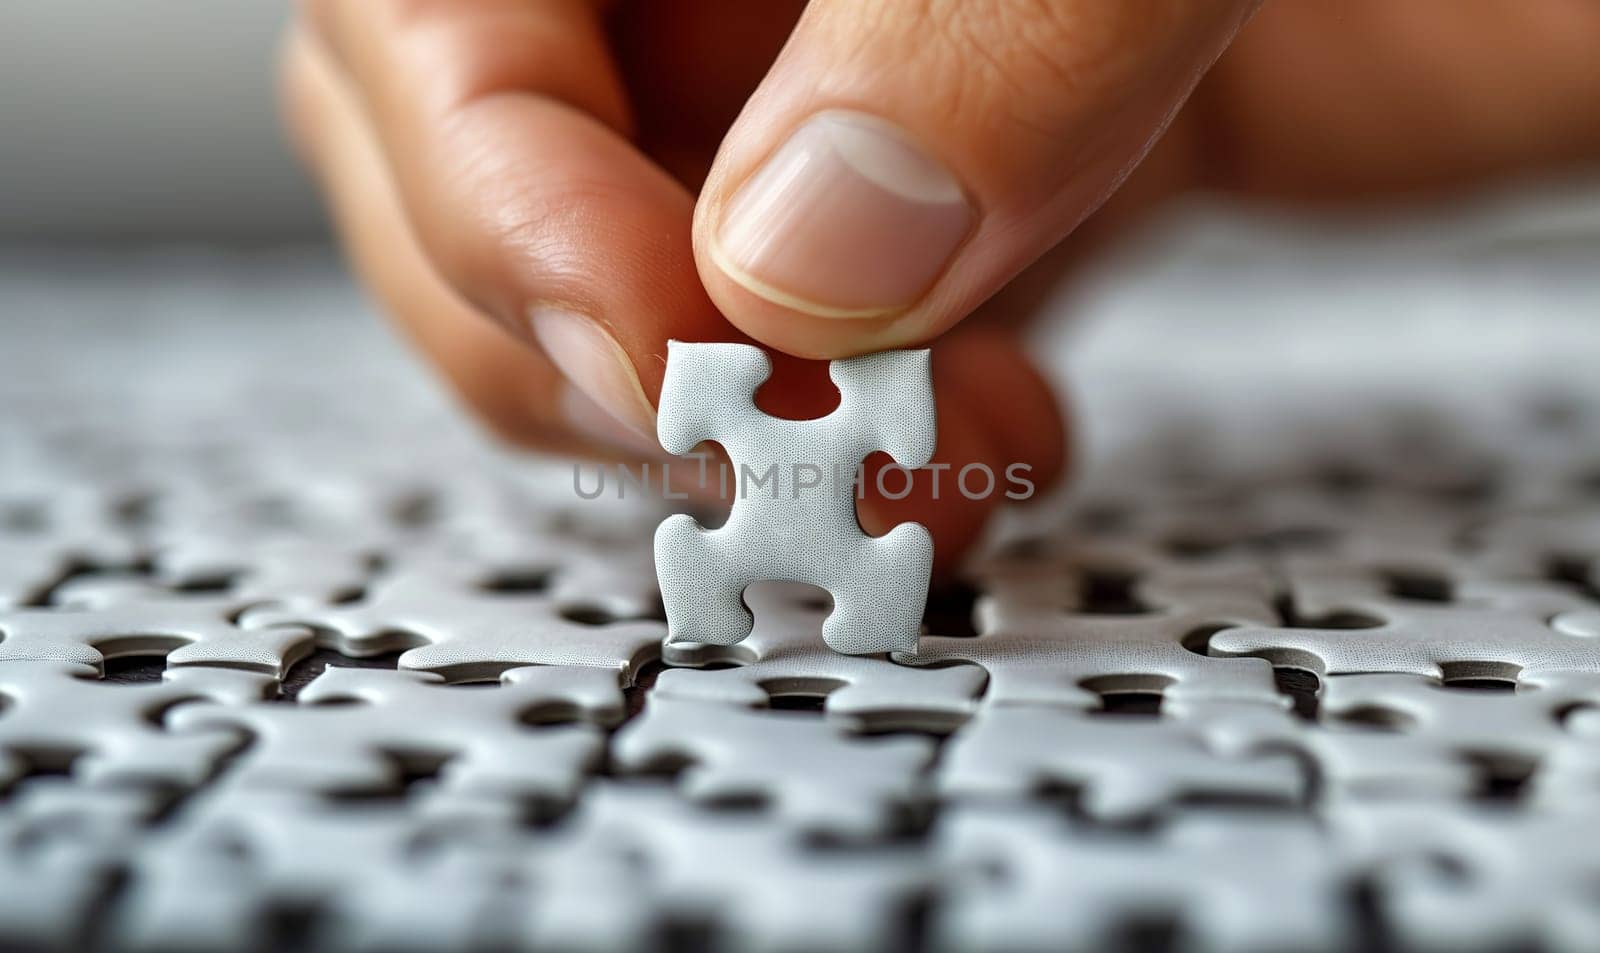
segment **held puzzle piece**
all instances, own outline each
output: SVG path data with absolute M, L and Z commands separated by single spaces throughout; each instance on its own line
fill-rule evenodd
M 906 469 L 927 465 L 935 448 L 936 430 L 928 351 L 890 351 L 830 363 L 830 377 L 842 393 L 838 408 L 821 419 L 801 421 L 770 417 L 756 406 L 753 395 L 771 372 L 770 360 L 760 348 L 741 344 L 672 342 L 659 406 L 658 438 L 667 452 L 683 455 L 707 439 L 721 443 L 733 462 L 735 498 L 726 524 L 706 531 L 688 514 L 671 515 L 657 528 L 654 545 L 657 574 L 668 620 L 668 641 L 733 644 L 751 634 L 753 619 L 741 600 L 746 585 L 762 580 L 785 580 L 816 585 L 831 592 L 836 606 L 822 628 L 826 644 L 845 655 L 915 651 L 932 562 L 932 540 L 920 523 L 901 523 L 883 537 L 867 537 L 856 520 L 854 474 L 865 456 L 882 449 Z

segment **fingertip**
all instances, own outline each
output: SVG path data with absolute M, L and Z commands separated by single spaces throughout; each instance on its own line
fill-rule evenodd
M 1011 328 L 992 328 L 968 323 L 950 337 L 941 353 L 948 357 L 941 362 L 939 387 L 967 396 L 969 405 L 1006 466 L 1026 466 L 1027 478 L 1041 491 L 1057 484 L 1069 468 L 1071 449 L 1068 421 L 1062 399 L 1030 353 L 1026 337 Z
M 729 320 L 754 339 L 790 353 L 813 358 L 833 358 L 912 345 L 937 335 L 939 328 L 922 301 L 932 293 L 946 263 L 971 234 L 978 219 L 971 201 L 952 174 L 900 129 L 866 113 L 827 108 L 803 121 L 757 167 L 740 169 L 741 182 L 722 169 L 709 180 L 697 204 L 694 228 L 696 265 L 708 293 Z
M 934 540 L 934 575 L 942 578 L 950 575 L 979 538 L 990 516 L 1003 499 L 1000 458 L 971 411 L 945 397 L 939 401 L 939 444 L 929 466 L 914 471 L 898 467 L 886 453 L 876 453 L 866 459 L 863 472 L 865 486 L 863 498 L 857 503 L 858 520 L 867 534 L 880 537 L 907 520 L 924 525 Z
M 913 345 L 918 339 L 918 335 L 901 327 L 895 318 L 844 318 L 819 316 L 757 292 L 716 264 L 709 250 L 697 250 L 697 262 L 702 283 L 710 299 L 731 324 L 761 344 L 796 357 L 817 360 L 835 359 Z
M 1063 411 L 1047 381 L 1031 360 L 1021 338 L 1011 331 L 976 327 L 945 337 L 934 349 L 933 373 L 939 425 L 938 446 L 930 466 L 909 474 L 891 472 L 893 460 L 881 453 L 869 457 L 865 466 L 866 490 L 857 510 L 862 529 L 875 537 L 908 520 L 925 525 L 935 541 L 935 576 L 947 577 L 980 539 L 990 519 L 1001 506 L 1027 502 L 1059 480 L 1065 470 L 1068 454 Z

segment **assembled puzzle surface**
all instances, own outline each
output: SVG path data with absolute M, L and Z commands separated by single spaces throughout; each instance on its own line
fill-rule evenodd
M 1432 269 L 1462 283 L 1454 356 L 1430 367 L 1384 363 L 1408 332 L 1337 282 L 1296 281 L 1332 315 L 1322 325 L 1283 329 L 1292 296 L 1251 284 L 1249 266 L 1156 260 L 1082 304 L 1108 323 L 1068 357 L 1089 458 L 1077 493 L 1020 517 L 931 598 L 917 654 L 839 655 L 822 642 L 827 595 L 792 583 L 751 588 L 754 630 L 739 644 L 669 643 L 649 553 L 653 529 L 674 503 L 577 497 L 569 464 L 516 458 L 483 445 L 320 265 L 225 260 L 72 273 L 0 262 L 0 305 L 9 310 L 0 382 L 0 947 L 51 950 L 1089 950 L 1600 949 L 1600 479 L 1600 387 L 1574 367 L 1593 337 L 1592 312 L 1562 308 L 1600 293 L 1594 275 L 1544 274 L 1546 360 L 1513 362 L 1494 309 L 1516 299 L 1484 270 Z M 1276 336 L 1332 348 L 1326 366 L 1254 367 L 1238 342 L 1272 353 Z M 1344 267 L 1392 279 L 1383 252 L 1345 249 Z

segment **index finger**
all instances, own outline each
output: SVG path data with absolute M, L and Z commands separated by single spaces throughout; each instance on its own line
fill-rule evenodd
M 666 341 L 738 338 L 706 296 L 693 263 L 689 236 L 693 196 L 623 137 L 629 123 L 625 99 L 591 4 L 495 0 L 421 4 L 382 0 L 318 0 L 310 11 L 324 43 L 334 52 L 367 110 L 411 228 L 433 266 L 460 296 L 530 345 L 540 347 L 586 395 L 637 431 L 653 433 L 653 397 L 659 392 Z

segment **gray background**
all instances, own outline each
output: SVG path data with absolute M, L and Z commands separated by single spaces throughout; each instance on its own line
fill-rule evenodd
M 274 96 L 273 59 L 279 31 L 293 6 L 285 0 L 5 0 L 0 3 L 0 240 L 34 239 L 211 238 L 246 241 L 297 239 L 324 234 L 322 218 L 309 184 L 291 158 L 279 133 Z
M 0 4 L 0 240 L 215 240 L 256 243 L 325 237 L 327 228 L 309 181 L 291 156 L 280 131 L 275 98 L 274 61 L 281 31 L 293 8 L 287 0 L 3 0 Z M 1517 241 L 1593 242 L 1600 233 L 1600 188 L 1568 183 L 1556 191 L 1537 190 L 1533 202 L 1501 196 L 1468 204 L 1475 225 L 1482 226 L 1485 203 L 1500 210 L 1506 234 Z M 1380 217 L 1357 225 L 1388 238 L 1401 231 L 1419 244 L 1456 242 L 1450 221 L 1430 215 L 1409 224 Z

